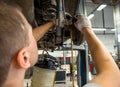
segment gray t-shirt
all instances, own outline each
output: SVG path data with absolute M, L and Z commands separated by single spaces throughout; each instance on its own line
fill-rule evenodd
M 100 85 L 93 83 L 89 83 L 83 86 L 84 87 L 102 87 Z

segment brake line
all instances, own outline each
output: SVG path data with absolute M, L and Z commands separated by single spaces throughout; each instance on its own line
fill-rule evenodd
M 72 44 L 73 40 L 72 42 L 73 35 L 72 31 L 73 32 L 71 28 L 70 33 L 71 45 L 71 52 L 72 64 L 72 87 L 74 87 L 74 63 L 73 50 L 73 42 Z

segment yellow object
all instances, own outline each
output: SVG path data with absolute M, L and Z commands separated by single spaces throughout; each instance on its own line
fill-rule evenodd
M 72 80 L 72 87 L 74 87 L 74 63 L 73 50 L 73 46 L 72 39 L 73 37 L 72 32 L 72 28 L 70 32 L 71 42 L 71 52 L 72 64 L 72 75 L 73 79 Z

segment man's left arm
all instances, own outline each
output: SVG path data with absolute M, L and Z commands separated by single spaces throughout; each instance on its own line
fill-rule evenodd
M 55 25 L 55 23 L 53 22 L 49 22 L 47 23 L 35 28 L 34 30 L 33 28 L 33 35 L 36 40 L 37 41 L 43 37 L 45 33 L 47 33 L 49 29 Z

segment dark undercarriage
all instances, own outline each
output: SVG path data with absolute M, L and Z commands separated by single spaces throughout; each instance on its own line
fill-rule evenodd
M 70 29 L 74 30 L 73 31 L 73 43 L 76 45 L 80 45 L 83 41 L 83 35 L 76 29 L 74 27 L 72 21 L 73 23 L 73 18 L 76 14 L 81 13 L 78 8 L 80 7 L 80 4 L 82 0 L 2 0 L 9 4 L 13 5 L 13 3 L 19 5 L 22 9 L 22 11 L 28 21 L 32 26 L 34 28 L 43 24 L 44 24 L 52 19 L 53 15 L 54 17 L 55 15 L 58 20 L 58 25 L 57 25 L 46 33 L 38 42 L 38 48 L 41 49 L 45 48 L 54 50 L 56 47 L 61 46 L 62 46 L 64 41 L 68 40 L 70 37 Z M 118 1 L 120 0 L 90 0 L 93 2 L 97 4 L 100 4 L 104 2 L 110 5 L 114 5 L 120 2 Z M 64 23 L 62 22 L 63 20 L 65 21 Z M 79 9 L 83 9 L 85 8 L 81 8 Z

